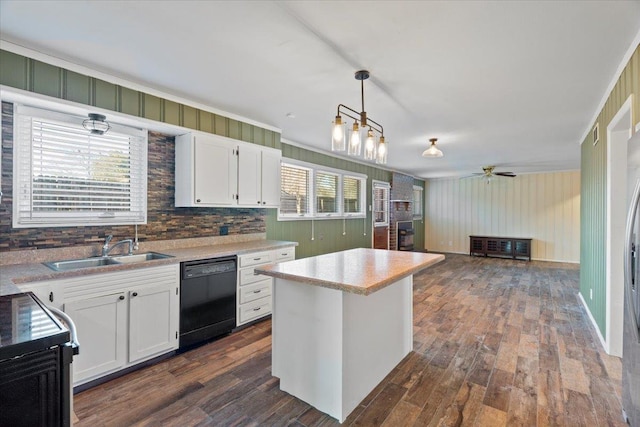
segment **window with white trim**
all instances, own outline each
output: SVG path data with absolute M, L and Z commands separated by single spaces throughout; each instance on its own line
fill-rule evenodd
M 319 216 L 329 216 L 340 213 L 339 192 L 339 176 L 338 174 L 321 171 L 316 171 L 315 176 L 315 182 L 316 214 Z
M 282 161 L 281 170 L 281 192 L 280 207 L 278 211 L 278 220 L 287 220 L 311 218 L 318 219 L 353 218 L 366 218 L 366 175 L 362 175 L 294 160 Z
M 373 209 L 374 227 L 389 226 L 389 208 L 390 184 L 385 182 L 373 181 Z
M 146 224 L 147 192 L 147 131 L 118 125 L 112 123 L 109 132 L 103 135 L 90 134 L 81 124 L 85 118 L 16 104 L 14 118 L 14 183 L 13 226 L 17 228 L 36 227 L 61 227 L 66 226 Z
M 343 211 L 346 217 L 359 216 L 366 216 L 365 207 L 365 199 L 364 195 L 366 190 L 366 179 L 355 176 L 344 175 L 342 188 L 343 190 Z
M 310 195 L 311 193 L 311 169 L 293 164 L 282 163 L 281 168 L 281 192 L 279 214 L 281 216 L 307 217 L 312 215 Z
M 423 219 L 423 188 L 419 186 L 413 186 L 413 219 Z

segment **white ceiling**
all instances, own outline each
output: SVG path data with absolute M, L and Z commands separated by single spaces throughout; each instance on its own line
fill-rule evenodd
M 497 171 L 509 170 L 518 173 L 580 169 L 580 141 L 624 55 L 640 29 L 640 1 L 445 1 L 441 2 L 399 1 L 232 1 L 0 1 L 0 39 L 171 94 L 280 128 L 283 138 L 321 151 L 330 149 L 330 126 L 340 102 L 360 111 L 360 87 L 353 74 L 357 69 L 369 69 L 372 77 L 365 82 L 365 107 L 370 117 L 383 125 L 390 152 L 387 167 L 421 177 L 458 176 L 481 171 L 481 166 L 495 164 Z M 437 137 L 446 157 L 438 159 L 421 158 L 430 137 Z

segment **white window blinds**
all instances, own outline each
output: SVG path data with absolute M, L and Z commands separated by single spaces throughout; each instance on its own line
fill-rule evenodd
M 280 215 L 305 216 L 311 212 L 310 205 L 310 170 L 306 168 L 298 166 L 283 163 L 281 167 L 281 187 L 280 210 Z
M 362 178 L 350 176 L 343 176 L 343 208 L 345 214 L 364 214 L 364 202 L 363 197 L 365 189 L 366 181 Z
M 92 135 L 81 126 L 82 118 L 20 106 L 15 117 L 14 147 L 16 171 L 14 182 L 14 227 L 133 224 L 146 223 L 147 181 L 147 132 L 116 125 L 105 135 Z
M 339 212 L 338 185 L 338 175 L 326 172 L 316 171 L 316 212 L 320 214 L 331 214 Z

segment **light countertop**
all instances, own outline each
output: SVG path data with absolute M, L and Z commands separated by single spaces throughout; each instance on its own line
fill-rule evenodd
M 367 295 L 377 291 L 401 279 L 439 262 L 444 260 L 444 255 L 438 254 L 359 248 L 327 254 L 255 268 L 256 273 L 316 286 L 320 286 L 363 295 Z
M 94 274 L 171 264 L 187 261 L 235 255 L 260 251 L 267 251 L 285 247 L 298 246 L 297 242 L 266 240 L 255 240 L 246 242 L 230 243 L 195 247 L 167 249 L 160 251 L 164 254 L 174 256 L 170 258 L 134 263 L 110 265 L 66 271 L 55 271 L 40 263 L 26 263 L 0 266 L 0 295 L 6 295 L 21 292 L 16 285 L 31 282 L 59 279 Z

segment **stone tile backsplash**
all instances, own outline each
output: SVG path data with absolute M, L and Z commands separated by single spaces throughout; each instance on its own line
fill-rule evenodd
M 174 162 L 175 144 L 174 137 L 150 131 L 148 141 L 148 213 L 147 224 L 138 226 L 138 234 L 140 242 L 216 236 L 220 235 L 220 226 L 227 226 L 229 235 L 266 233 L 265 217 L 266 209 L 254 208 L 178 208 L 174 207 Z M 0 252 L 30 249 L 44 249 L 80 245 L 98 244 L 103 241 L 105 235 L 113 234 L 114 241 L 134 237 L 134 226 L 97 226 L 75 227 L 29 228 L 13 229 L 12 224 L 13 146 L 13 104 L 2 102 L 2 199 L 0 205 Z

